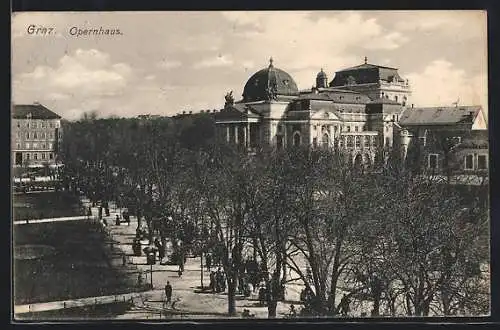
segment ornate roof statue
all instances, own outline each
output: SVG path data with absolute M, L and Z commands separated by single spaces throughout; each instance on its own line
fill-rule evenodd
M 232 90 L 226 94 L 225 97 L 225 106 L 232 106 L 234 103 L 233 91 Z

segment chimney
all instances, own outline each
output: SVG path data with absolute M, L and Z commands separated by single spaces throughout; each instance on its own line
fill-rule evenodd
M 33 104 L 36 105 L 40 105 L 39 101 L 34 101 Z
M 186 111 L 183 111 L 182 114 L 186 114 Z
M 192 111 L 189 111 L 189 114 L 192 114 Z
M 411 107 L 412 108 L 414 108 L 414 104 L 412 102 Z

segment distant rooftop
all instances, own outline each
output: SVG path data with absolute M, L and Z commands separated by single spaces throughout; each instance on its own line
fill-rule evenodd
M 447 124 L 468 123 L 472 123 L 477 113 L 481 110 L 481 106 L 477 105 L 475 106 L 460 106 L 442 107 L 408 108 L 404 110 L 400 118 L 400 125 L 440 125 Z
M 44 106 L 38 103 L 23 105 L 13 105 L 12 118 L 17 119 L 61 119 L 62 117 L 50 110 Z

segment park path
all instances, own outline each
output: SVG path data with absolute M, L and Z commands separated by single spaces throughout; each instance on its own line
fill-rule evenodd
M 187 259 L 183 275 L 179 277 L 177 272 L 178 267 L 174 265 L 162 265 L 158 263 L 154 265 L 147 265 L 145 255 L 137 257 L 133 255 L 132 244 L 137 226 L 137 218 L 132 216 L 129 226 L 125 223 L 115 224 L 116 215 L 120 216 L 120 211 L 113 203 L 109 203 L 110 215 L 103 218 L 108 222 L 106 226 L 101 222 L 108 236 L 108 241 L 125 256 L 124 261 L 129 265 L 121 264 L 121 259 L 114 263 L 116 267 L 133 265 L 138 271 L 142 273 L 144 282 L 153 284 L 152 290 L 148 291 L 97 297 L 14 306 L 14 314 L 54 310 L 88 305 L 103 304 L 132 299 L 134 308 L 116 317 L 122 319 L 153 319 L 164 318 L 167 313 L 169 318 L 227 318 L 227 295 L 223 293 L 204 293 L 199 291 L 201 284 L 201 272 L 204 278 L 203 285 L 208 286 L 210 273 L 204 267 L 202 271 L 199 257 Z M 298 308 L 300 307 L 299 296 L 303 287 L 301 283 L 296 282 L 287 284 L 286 291 L 286 301 L 277 303 L 277 317 L 283 317 L 288 311 L 292 303 Z M 259 305 L 257 291 L 247 298 L 236 296 L 236 307 L 238 315 L 246 308 L 258 318 L 267 318 L 267 307 Z M 166 308 L 163 289 L 168 280 L 174 289 L 172 301 L 176 301 L 174 313 L 171 308 Z M 49 219 L 30 220 L 29 223 L 35 223 L 55 221 L 68 221 L 90 219 L 86 216 Z M 91 207 L 92 214 L 89 218 L 97 221 L 98 207 Z M 82 199 L 83 205 L 87 208 L 91 206 L 88 200 Z M 148 243 L 146 239 L 142 243 L 144 248 Z
M 130 301 L 134 302 L 135 299 L 140 300 L 154 295 L 155 291 L 151 291 L 147 292 L 138 292 L 106 296 L 88 297 L 76 299 L 29 304 L 14 306 L 14 314 L 20 314 L 32 312 L 40 312 L 85 306 L 114 303 L 112 302 Z
M 152 265 L 147 265 L 145 256 L 133 257 L 132 242 L 136 234 L 137 218 L 132 216 L 130 220 L 130 225 L 123 223 L 116 225 L 114 220 L 120 211 L 112 201 L 109 205 L 110 213 L 109 217 L 105 217 L 108 224 L 106 228 L 109 238 L 127 257 L 128 262 L 134 265 L 139 270 L 143 272 L 145 283 L 153 283 L 153 290 L 149 291 L 146 299 L 139 304 L 135 304 L 135 308 L 117 317 L 121 319 L 141 319 L 162 318 L 162 311 L 165 311 L 163 288 L 168 280 L 173 288 L 173 296 L 172 301 L 176 301 L 176 313 L 169 316 L 175 318 L 196 318 L 227 317 L 227 295 L 223 293 L 216 294 L 212 293 L 203 293 L 198 291 L 201 284 L 201 267 L 199 257 L 193 258 L 188 258 L 182 276 L 178 276 L 178 266 L 172 265 L 163 265 L 159 263 Z M 242 312 L 243 308 L 249 309 L 251 313 L 260 318 L 267 318 L 267 307 L 258 305 L 257 292 L 246 299 L 237 295 L 236 305 L 238 314 Z M 287 288 L 287 302 L 279 302 L 277 313 L 281 317 L 288 312 L 291 301 L 298 307 L 298 301 L 302 285 L 292 282 Z M 203 286 L 208 286 L 210 273 L 204 267 L 203 272 Z M 92 207 L 92 216 L 98 216 L 98 208 Z M 89 207 L 88 200 L 83 200 L 84 206 Z M 148 244 L 147 240 L 141 242 L 144 247 Z
M 17 220 L 13 222 L 15 226 L 16 225 L 34 224 L 41 223 L 56 222 L 69 221 L 73 221 L 86 220 L 90 218 L 87 216 L 73 216 L 71 217 L 65 217 L 51 218 L 35 219 Z

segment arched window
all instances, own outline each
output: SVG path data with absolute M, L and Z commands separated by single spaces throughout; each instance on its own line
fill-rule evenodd
M 295 132 L 293 136 L 293 145 L 297 147 L 298 146 L 300 146 L 301 142 L 301 136 L 299 132 Z
M 329 135 L 326 133 L 324 133 L 322 137 L 322 144 L 324 147 L 328 147 L 330 142 Z

